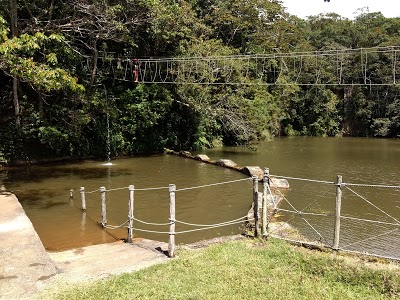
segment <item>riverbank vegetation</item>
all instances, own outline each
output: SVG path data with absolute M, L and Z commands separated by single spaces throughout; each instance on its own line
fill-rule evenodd
M 400 277 L 397 266 L 379 265 L 326 253 L 316 252 L 292 246 L 283 241 L 273 240 L 265 242 L 258 240 L 246 240 L 230 242 L 195 250 L 179 250 L 177 259 L 137 272 L 118 276 L 102 281 L 62 289 L 45 291 L 40 298 L 64 299 L 253 299 L 394 299 L 400 295 Z
M 159 152 L 166 148 L 178 150 L 208 147 L 218 144 L 239 144 L 280 135 L 301 135 L 332 136 L 341 135 L 395 137 L 400 134 L 400 86 L 299 86 L 295 84 L 262 86 L 255 84 L 236 86 L 214 85 L 146 85 L 134 83 L 131 75 L 122 80 L 111 76 L 110 67 L 123 74 L 131 74 L 133 58 L 164 57 L 197 57 L 261 53 L 325 50 L 399 45 L 400 18 L 386 18 L 381 14 L 360 10 L 353 21 L 334 14 L 312 16 L 305 20 L 289 15 L 279 1 L 257 0 L 244 1 L 206 0 L 177 1 L 155 0 L 74 0 L 64 1 L 42 0 L 0 0 L 0 161 L 15 162 L 67 157 L 100 157 Z M 315 74 L 315 63 L 304 60 L 304 69 Z M 350 72 L 347 76 L 355 83 L 361 83 L 359 75 Z M 354 63 L 356 70 L 364 61 L 359 57 Z M 369 80 L 378 80 L 376 74 L 370 74 Z M 380 68 L 391 68 L 389 61 Z M 384 58 L 371 57 L 373 63 Z M 273 64 L 266 74 L 272 73 Z M 116 64 L 107 64 L 112 59 Z

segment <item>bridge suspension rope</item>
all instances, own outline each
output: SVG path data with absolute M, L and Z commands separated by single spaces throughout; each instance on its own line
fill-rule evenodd
M 288 85 L 311 86 L 332 86 L 343 85 L 360 86 L 364 85 L 371 86 L 388 86 L 399 85 L 396 79 L 400 76 L 399 52 L 400 46 L 352 49 L 341 49 L 318 51 L 239 55 L 200 57 L 141 58 L 133 60 L 129 58 L 113 58 L 109 55 L 102 57 L 104 67 L 114 79 L 124 81 L 131 81 L 140 83 L 167 84 L 237 85 Z

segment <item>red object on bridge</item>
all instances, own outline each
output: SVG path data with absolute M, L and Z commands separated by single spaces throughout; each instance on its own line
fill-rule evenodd
M 134 83 L 138 83 L 139 79 L 139 68 L 138 59 L 136 58 L 134 58 L 133 63 L 134 61 L 133 72 L 133 81 Z

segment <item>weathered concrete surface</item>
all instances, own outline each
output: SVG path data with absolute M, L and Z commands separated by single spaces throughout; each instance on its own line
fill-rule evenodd
M 221 166 L 230 168 L 234 168 L 237 167 L 237 164 L 231 160 L 227 159 L 220 159 L 216 161 L 215 164 Z
M 258 166 L 245 166 L 242 170 L 243 173 L 251 177 L 253 176 L 257 176 L 258 180 L 263 180 L 264 176 L 264 170 L 262 169 Z
M 112 243 L 84 247 L 61 252 L 48 253 L 52 259 L 53 259 L 60 271 L 59 278 L 64 282 L 69 282 L 73 283 L 88 280 L 95 280 L 104 278 L 113 275 L 136 271 L 155 264 L 168 261 L 169 259 L 164 253 L 167 249 L 168 245 L 165 243 L 143 239 L 134 239 L 133 244 L 128 244 L 121 241 Z
M 159 263 L 169 261 L 165 253 L 168 247 L 166 243 L 137 238 L 130 245 L 121 241 L 91 246 L 60 252 L 50 253 L 46 252 L 34 228 L 14 194 L 3 192 L 0 196 L 0 262 L 0 299 L 30 299 L 41 289 L 60 282 L 81 282 L 85 280 L 97 280 L 112 275 L 135 271 Z
M 205 161 L 207 162 L 211 160 L 210 159 L 207 155 L 203 154 L 199 154 L 195 156 L 195 158 L 196 160 Z
M 15 299 L 28 298 L 33 294 L 49 280 L 57 274 L 57 269 L 55 264 L 50 258 L 43 246 L 31 222 L 25 213 L 17 198 L 13 194 L 4 192 L 0 196 L 0 262 L 0 299 Z

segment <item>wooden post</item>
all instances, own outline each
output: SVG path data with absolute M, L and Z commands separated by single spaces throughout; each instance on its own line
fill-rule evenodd
M 101 223 L 103 227 L 105 227 L 107 223 L 106 216 L 106 194 L 105 196 L 106 188 L 104 187 L 100 187 L 101 201 L 101 209 L 102 221 Z
M 86 211 L 84 211 L 82 212 L 81 227 L 81 231 L 84 231 L 86 222 Z
M 134 208 L 134 185 L 129 185 L 129 201 L 128 208 L 129 212 L 128 213 L 129 222 L 128 233 L 128 237 L 127 241 L 128 243 L 132 243 L 133 235 L 133 226 Z
M 74 205 L 74 190 L 72 189 L 70 189 L 70 206 L 73 207 Z M 1 191 L 1 186 L 0 189 Z
M 170 216 L 169 221 L 170 219 L 169 237 L 169 241 L 168 254 L 171 259 L 175 256 L 175 197 L 176 187 L 174 184 L 170 184 L 169 186 L 170 200 Z
M 258 237 L 259 233 L 259 227 L 258 200 L 258 177 L 256 176 L 252 176 L 253 182 L 253 201 L 254 219 L 254 227 L 255 225 L 254 232 L 254 236 L 257 237 Z
M 267 216 L 268 216 L 267 211 L 267 199 L 268 195 L 269 175 L 269 169 L 267 168 L 264 169 L 263 186 L 263 193 L 262 212 L 262 235 L 264 238 L 267 237 L 268 233 L 267 232 L 268 221 Z
M 340 229 L 341 206 L 342 192 L 341 184 L 342 186 L 342 176 L 338 175 L 337 177 L 336 188 L 336 198 L 335 215 L 335 219 L 334 238 L 333 249 L 338 251 L 339 247 Z
M 84 187 L 80 187 L 80 191 L 82 206 L 82 210 L 85 211 L 86 211 L 86 206 L 85 193 L 85 189 Z

